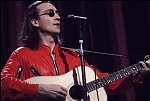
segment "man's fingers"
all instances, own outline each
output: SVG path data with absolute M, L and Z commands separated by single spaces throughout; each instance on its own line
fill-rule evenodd
M 67 89 L 65 87 L 61 87 L 62 90 L 67 92 Z
M 138 62 L 141 63 L 144 68 L 147 68 L 146 64 L 142 61 Z
M 150 56 L 148 55 L 147 54 L 144 58 L 144 61 L 148 69 L 149 68 L 150 70 Z
M 150 56 L 148 55 L 147 54 L 144 58 L 144 61 L 146 61 L 150 59 Z
M 67 89 L 63 87 L 61 87 L 60 93 L 65 96 L 67 95 Z

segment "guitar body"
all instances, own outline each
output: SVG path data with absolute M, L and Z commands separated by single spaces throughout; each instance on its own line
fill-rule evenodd
M 40 84 L 58 84 L 63 86 L 67 88 L 68 89 L 68 93 L 66 97 L 66 100 L 64 101 L 83 101 L 82 90 L 82 77 L 81 66 L 80 66 L 78 67 L 77 67 L 71 71 L 65 74 L 57 76 L 43 76 L 33 77 L 26 80 L 24 80 L 31 83 Z M 97 93 L 98 90 L 99 101 L 107 101 L 107 95 L 104 88 L 102 87 L 98 89 L 97 90 L 96 92 L 96 90 L 92 91 L 87 94 L 88 96 L 88 101 L 98 101 L 97 97 Z M 95 75 L 94 71 L 90 68 L 86 66 L 85 65 L 86 81 L 87 83 L 91 81 L 95 80 Z M 98 78 L 97 76 L 96 78 Z

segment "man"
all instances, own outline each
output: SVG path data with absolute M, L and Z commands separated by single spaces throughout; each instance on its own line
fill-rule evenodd
M 22 32 L 22 37 L 20 43 L 21 47 L 17 48 L 11 55 L 8 60 L 1 73 L 1 85 L 2 95 L 1 99 L 10 101 L 12 100 L 21 101 L 26 100 L 24 101 L 35 100 L 33 99 L 44 97 L 39 95 L 44 95 L 45 99 L 47 97 L 52 100 L 56 101 L 57 100 L 65 100 L 68 90 L 60 84 L 41 84 L 43 83 L 38 84 L 30 83 L 26 81 L 25 80 L 32 77 L 39 76 L 54 76 L 64 74 L 68 72 L 78 66 L 80 66 L 80 59 L 77 53 L 72 50 L 66 49 L 62 49 L 60 46 L 61 42 L 59 37 L 60 29 L 60 18 L 58 10 L 56 9 L 54 5 L 47 1 L 38 1 L 31 4 L 26 11 L 24 19 L 23 28 L 21 34 Z M 134 82 L 132 81 L 136 81 L 139 79 L 135 79 L 134 76 L 127 76 L 124 78 L 120 79 L 117 81 L 113 82 L 106 86 L 105 87 L 106 90 L 108 94 L 113 94 L 118 93 L 124 89 L 131 86 Z M 142 60 L 141 63 L 144 67 L 144 69 L 140 72 L 143 74 L 150 71 Z M 103 73 L 99 71 L 96 71 L 98 77 L 100 78 L 103 76 L 108 75 L 108 73 Z M 91 67 L 85 60 L 85 65 L 93 69 L 92 65 Z M 50 81 L 53 82 L 55 81 Z

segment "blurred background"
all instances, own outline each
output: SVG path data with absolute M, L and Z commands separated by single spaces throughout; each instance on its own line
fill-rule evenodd
M 63 46 L 71 48 L 79 48 L 79 25 L 82 25 L 82 31 L 84 43 L 84 50 L 92 50 L 98 52 L 126 55 L 128 57 L 122 57 L 106 55 L 101 54 L 85 53 L 85 58 L 89 64 L 93 65 L 97 68 L 104 72 L 108 72 L 111 73 L 134 64 L 143 59 L 146 54 L 150 54 L 150 1 L 51 1 L 57 8 L 60 12 L 61 18 L 61 35 L 63 39 Z M 1 69 L 3 68 L 6 62 L 13 50 L 14 50 L 18 47 L 17 43 L 17 39 L 20 31 L 23 18 L 23 14 L 28 5 L 32 3 L 31 1 L 1 1 Z M 108 101 L 150 101 L 150 75 L 143 78 L 144 83 L 139 85 L 135 85 L 125 92 L 117 95 L 108 95 Z M 67 19 L 68 14 L 72 14 L 80 16 L 84 16 L 88 18 L 88 22 L 78 22 Z

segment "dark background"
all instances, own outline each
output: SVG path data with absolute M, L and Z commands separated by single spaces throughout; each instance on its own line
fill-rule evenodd
M 103 52 L 110 53 L 127 55 L 128 58 L 113 56 L 104 55 L 88 53 L 85 53 L 85 58 L 88 62 L 104 72 L 108 72 L 111 73 L 118 70 L 129 66 L 134 64 L 143 59 L 146 54 L 150 54 L 150 2 L 148 1 L 100 1 L 58 1 L 51 1 L 58 9 L 61 13 L 61 34 L 64 39 L 64 46 L 72 48 L 79 48 L 79 24 L 82 24 L 83 29 L 84 49 L 89 50 L 93 50 L 97 52 Z M 6 62 L 13 50 L 17 49 L 17 39 L 23 18 L 23 14 L 28 5 L 33 2 L 25 1 L 1 1 L 1 69 L 3 68 Z M 150 101 L 150 86 L 149 88 L 150 82 L 149 83 L 150 78 L 149 75 L 143 78 L 144 84 L 136 85 L 130 89 L 123 93 L 116 95 L 112 96 L 108 96 L 109 101 Z M 72 14 L 82 16 L 86 16 L 91 27 L 92 32 L 91 32 L 87 22 L 83 22 L 79 23 L 73 21 L 67 20 L 67 14 Z M 94 47 L 94 49 L 91 48 Z M 93 46 L 92 44 L 93 41 Z

